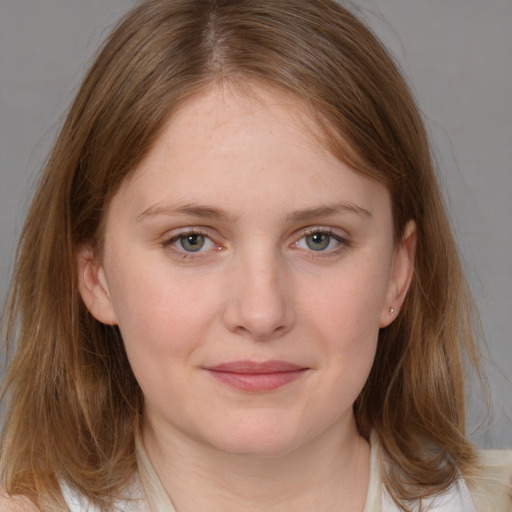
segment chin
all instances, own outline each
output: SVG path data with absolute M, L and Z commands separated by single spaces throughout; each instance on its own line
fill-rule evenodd
M 223 429 L 218 436 L 211 436 L 208 443 L 212 447 L 220 451 L 230 455 L 244 457 L 259 457 L 264 458 L 284 456 L 292 452 L 308 441 L 298 434 L 295 428 L 286 428 L 286 425 L 280 424 L 259 424 L 254 422 L 250 424 L 238 425 L 232 425 L 228 428 Z
M 256 458 L 275 458 L 285 456 L 291 453 L 300 443 L 295 443 L 279 439 L 263 438 L 263 437 L 258 438 L 229 440 L 223 443 L 216 443 L 215 448 L 220 451 L 228 455 L 239 457 Z

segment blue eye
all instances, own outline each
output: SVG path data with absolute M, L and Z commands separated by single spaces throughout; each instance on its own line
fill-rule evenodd
M 205 243 L 205 236 L 198 234 L 190 234 L 184 235 L 179 237 L 177 241 L 181 247 L 183 249 L 188 252 L 198 252 L 204 247 Z
M 167 244 L 172 246 L 179 251 L 186 253 L 195 253 L 204 252 L 213 249 L 215 246 L 214 242 L 207 236 L 200 233 L 191 232 L 187 233 L 183 233 L 172 238 Z
M 310 232 L 295 242 L 294 246 L 298 248 L 318 252 L 327 252 L 334 251 L 344 244 L 344 242 L 342 238 L 327 231 L 322 231 L 318 231 Z
M 325 233 L 318 232 L 306 236 L 305 239 L 306 245 L 312 250 L 318 251 L 322 251 L 328 248 L 331 241 L 331 236 Z

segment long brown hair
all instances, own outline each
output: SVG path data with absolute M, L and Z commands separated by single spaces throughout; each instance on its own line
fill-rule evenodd
M 330 150 L 357 171 L 385 183 L 391 193 L 396 241 L 400 240 L 407 221 L 414 218 L 419 232 L 414 280 L 399 318 L 381 332 L 375 362 L 369 378 L 354 407 L 361 434 L 376 430 L 390 463 L 385 477 L 388 488 L 397 502 L 438 492 L 453 483 L 458 471 L 469 472 L 475 455 L 465 436 L 463 361 L 466 356 L 478 372 L 477 354 L 472 335 L 472 307 L 433 168 L 428 139 L 418 110 L 395 64 L 371 32 L 350 13 L 332 0 L 149 0 L 130 11 L 108 39 L 89 72 L 68 115 L 43 174 L 23 228 L 5 318 L 7 343 L 16 345 L 2 391 L 10 397 L 2 437 L 0 465 L 2 484 L 9 495 L 24 494 L 46 511 L 63 505 L 58 485 L 60 480 L 90 497 L 93 502 L 105 504 L 129 482 L 135 472 L 134 438 L 144 399 L 131 371 L 118 329 L 98 323 L 86 309 L 77 290 L 76 253 L 80 244 L 89 243 L 101 254 L 102 225 L 109 202 L 124 179 L 152 148 L 163 126 L 177 106 L 209 86 L 229 81 L 243 88 L 245 81 L 261 82 L 292 94 L 312 107 Z

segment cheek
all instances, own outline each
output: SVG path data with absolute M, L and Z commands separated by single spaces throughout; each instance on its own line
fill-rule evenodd
M 362 261 L 358 264 L 340 268 L 337 272 L 331 272 L 323 287 L 308 286 L 308 294 L 303 290 L 300 294 L 307 302 L 302 305 L 302 311 L 309 311 L 305 319 L 308 323 L 308 331 L 315 334 L 317 340 L 324 346 L 325 362 L 337 384 L 355 399 L 364 384 L 372 366 L 377 345 L 381 313 L 385 299 L 389 267 L 374 261 Z
M 171 398 L 177 409 L 185 407 L 188 401 L 194 401 L 183 389 L 183 382 L 190 382 L 190 372 L 207 337 L 208 330 L 215 313 L 217 299 L 203 286 L 202 290 L 188 280 L 181 279 L 177 276 L 168 276 L 156 269 L 142 273 L 135 272 L 125 273 L 119 268 L 119 280 L 111 298 L 116 305 L 119 327 L 132 370 L 148 403 L 157 404 L 158 410 L 166 410 L 169 406 L 167 402 Z
M 378 333 L 380 318 L 386 295 L 390 266 L 374 260 L 369 259 L 360 261 L 353 265 L 347 264 L 327 274 L 321 283 L 306 283 L 304 288 L 299 294 L 308 303 L 303 305 L 303 310 L 310 310 L 319 320 L 319 324 L 332 331 L 329 339 L 335 333 L 359 335 L 364 339 L 364 333 L 374 335 Z
M 137 260 L 128 265 L 118 262 L 111 273 L 112 278 L 111 295 L 119 326 L 128 353 L 138 360 L 139 356 L 156 360 L 171 355 L 177 356 L 193 349 L 192 344 L 201 339 L 201 333 L 213 317 L 218 300 L 205 284 L 170 272 L 167 265 L 148 265 Z

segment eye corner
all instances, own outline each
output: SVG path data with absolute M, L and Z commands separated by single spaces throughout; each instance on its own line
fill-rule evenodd
M 350 245 L 347 237 L 337 232 L 333 227 L 320 226 L 305 228 L 299 232 L 295 239 L 289 246 L 295 249 L 302 251 L 309 256 L 316 257 L 334 257 L 338 256 Z
M 194 227 L 185 227 L 166 234 L 160 243 L 161 247 L 169 254 L 173 257 L 183 261 L 199 259 L 207 259 L 224 249 L 223 245 L 216 241 L 206 230 Z

